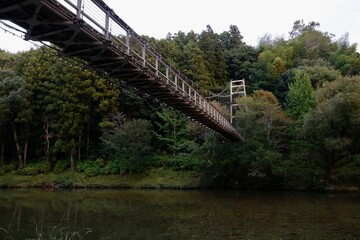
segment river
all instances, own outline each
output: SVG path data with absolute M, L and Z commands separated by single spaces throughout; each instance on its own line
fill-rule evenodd
M 360 193 L 335 194 L 292 192 L 264 192 L 192 190 L 188 191 L 156 190 L 85 190 L 55 191 L 36 189 L 16 189 L 12 190 L 0 190 L 0 239 L 74 239 L 185 239 L 328 239 L 360 239 Z

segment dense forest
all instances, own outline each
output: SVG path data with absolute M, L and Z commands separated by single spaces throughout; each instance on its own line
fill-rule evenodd
M 78 171 L 88 176 L 137 173 L 153 168 L 169 168 L 175 171 L 198 171 L 206 186 L 245 188 L 315 189 L 320 186 L 329 184 L 358 185 L 360 181 L 360 55 L 355 44 L 349 43 L 347 34 L 339 38 L 330 33 L 318 31 L 319 23 L 297 20 L 290 31 L 288 39 L 263 36 L 256 47 L 246 45 L 237 26 L 231 25 L 228 31 L 218 34 L 209 26 L 199 34 L 194 32 L 169 34 L 163 40 L 143 36 L 163 57 L 190 79 L 209 91 L 218 92 L 225 88 L 231 79 L 245 79 L 248 96 L 236 99 L 238 106 L 234 125 L 245 138 L 245 142 L 230 142 L 193 122 L 184 116 L 152 99 L 143 96 L 117 79 L 107 78 L 83 67 L 83 62 L 58 56 L 57 50 L 45 46 L 25 52 L 11 53 L 0 50 L 0 175 L 9 174 L 32 175 L 49 172 Z M 227 106 L 214 102 L 217 107 L 227 112 Z

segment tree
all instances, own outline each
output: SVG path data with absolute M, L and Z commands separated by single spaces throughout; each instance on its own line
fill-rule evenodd
M 239 182 L 247 182 L 248 187 L 255 188 L 267 186 L 271 187 L 276 181 L 278 185 L 277 177 L 274 174 L 275 169 L 279 167 L 283 158 L 283 153 L 286 153 L 288 141 L 287 131 L 290 121 L 285 115 L 276 97 L 270 92 L 262 90 L 256 90 L 249 96 L 237 99 L 236 102 L 239 108 L 236 114 L 235 122 L 237 130 L 244 136 L 245 140 L 242 147 L 241 145 L 232 149 L 237 150 L 238 161 L 239 163 L 237 169 L 239 173 Z
M 201 50 L 196 44 L 195 42 L 191 41 L 185 46 L 183 55 L 184 61 L 181 66 L 181 72 L 185 75 L 191 80 L 195 82 L 205 89 L 210 89 L 215 88 L 216 84 L 215 80 L 211 77 L 209 72 L 206 67 L 204 56 L 204 54 Z
M 311 82 L 309 76 L 305 73 L 299 71 L 295 73 L 295 78 L 293 82 L 289 85 L 289 89 L 286 101 L 287 114 L 291 117 L 296 120 L 302 120 L 304 115 L 315 106 L 315 92 L 312 87 Z
M 57 131 L 57 139 L 54 146 L 59 150 L 69 154 L 71 166 L 71 170 L 75 171 L 75 153 L 77 152 L 79 161 L 81 157 L 82 138 L 85 132 L 86 126 L 88 125 L 90 113 L 90 108 L 91 98 L 95 91 L 92 85 L 92 80 L 88 72 L 79 72 L 75 70 L 69 69 L 67 73 L 64 77 L 66 87 L 60 92 L 60 109 L 58 121 L 54 126 Z
M 242 40 L 243 40 L 243 37 L 240 32 L 237 26 L 235 25 L 230 25 L 229 30 L 222 33 L 220 36 L 221 41 L 224 48 L 229 50 L 230 49 L 244 44 Z
M 322 31 L 315 30 L 315 26 L 319 25 L 315 24 L 308 27 L 304 27 L 300 32 L 300 34 L 296 34 L 296 37 L 291 39 L 288 45 L 293 47 L 293 54 L 295 62 L 305 58 L 310 59 L 316 59 L 323 58 L 327 59 L 330 55 L 331 51 L 331 41 L 332 35 L 325 32 L 326 33 L 320 32 Z
M 291 31 L 289 32 L 290 38 L 291 39 L 295 38 L 310 31 L 315 31 L 317 27 L 321 26 L 320 25 L 320 23 L 312 21 L 310 21 L 306 26 L 303 20 L 296 20 L 293 25 L 293 27 Z
M 225 59 L 228 73 L 230 78 L 235 80 L 238 79 L 245 79 L 249 80 L 252 76 L 252 73 L 253 63 L 256 62 L 257 56 L 256 50 L 252 47 L 244 44 L 242 44 L 229 49 L 225 50 Z
M 334 44 L 335 52 L 334 50 L 330 57 L 330 62 L 332 63 L 334 67 L 340 71 L 343 76 L 349 75 L 351 76 L 358 75 L 360 72 L 360 55 L 358 51 L 357 53 L 357 44 L 354 44 L 350 45 L 349 40 L 349 36 L 350 35 L 346 34 L 336 42 Z
M 206 67 L 209 72 L 211 77 L 216 83 L 216 84 L 221 86 L 225 84 L 228 80 L 228 75 L 226 69 L 224 51 L 224 49 L 220 41 L 218 34 L 215 34 L 210 25 L 208 25 L 206 31 L 204 31 L 200 34 L 198 44 L 200 49 L 203 50 Z
M 109 127 L 105 128 L 101 137 L 102 149 L 105 155 L 111 160 L 119 163 L 120 166 L 119 173 L 134 172 L 139 172 L 147 166 L 147 161 L 152 150 L 151 143 L 153 138 L 152 127 L 151 123 L 147 120 L 141 119 L 133 119 L 127 120 L 123 115 L 118 113 L 112 116 L 111 120 L 113 123 L 113 127 Z
M 14 71 L 15 60 L 15 56 L 12 54 L 8 52 L 4 51 L 0 49 L 0 78 L 4 78 L 14 76 L 15 72 Z
M 19 67 L 18 72 L 23 74 L 33 93 L 31 103 L 31 107 L 35 114 L 34 123 L 37 127 L 32 133 L 35 139 L 42 140 L 35 147 L 39 153 L 45 152 L 46 158 L 50 166 L 53 165 L 50 155 L 63 157 L 62 154 L 66 154 L 70 159 L 72 169 L 75 169 L 75 160 L 77 152 L 77 159 L 81 159 L 82 153 L 81 149 L 89 150 L 90 143 L 97 144 L 100 132 L 99 127 L 103 127 L 109 124 L 108 114 L 118 111 L 120 89 L 116 81 L 105 78 L 100 78 L 92 72 L 83 69 L 78 62 L 66 58 L 62 59 L 57 56 L 54 51 L 42 47 L 41 49 L 28 52 L 23 55 L 19 60 Z
M 28 130 L 28 125 L 31 121 L 31 117 L 30 100 L 31 93 L 28 88 L 27 84 L 23 78 L 16 76 L 18 77 L 8 77 L 4 79 L 0 79 L 0 125 L 5 125 L 7 122 L 11 126 L 13 137 L 17 152 L 19 164 L 19 169 L 20 169 L 26 166 L 26 159 L 28 139 L 27 140 L 26 134 Z M 21 137 L 24 143 L 24 148 L 22 149 L 20 145 Z
M 236 114 L 235 122 L 238 129 L 243 135 L 246 140 L 251 139 L 258 141 L 268 147 L 276 149 L 283 149 L 286 144 L 286 129 L 289 124 L 289 121 L 286 117 L 276 97 L 270 92 L 262 90 L 255 90 L 251 96 L 237 99 L 236 102 L 239 106 L 239 109 Z
M 252 71 L 253 85 L 253 89 L 263 89 L 269 91 L 274 92 L 279 99 L 283 100 L 285 94 L 286 88 L 286 84 L 283 78 L 287 73 L 287 71 L 293 67 L 293 48 L 287 44 L 283 39 L 277 39 L 266 45 L 261 46 L 263 49 L 259 54 L 257 61 L 253 65 Z
M 193 142 L 187 139 L 187 119 L 183 116 L 171 109 L 164 106 L 161 111 L 157 111 L 157 115 L 160 121 L 156 122 L 158 129 L 155 133 L 156 138 L 161 142 L 165 144 L 172 154 L 176 154 L 182 151 L 187 151 L 191 146 Z
M 324 169 L 324 180 L 329 183 L 335 169 L 342 167 L 353 161 L 355 156 L 360 153 L 360 121 L 358 116 L 360 116 L 360 77 L 342 78 L 335 81 L 324 84 L 323 88 L 317 89 L 317 101 L 316 108 L 305 115 L 304 124 L 302 131 L 302 137 L 312 145 L 314 155 L 318 157 Z
M 305 72 L 309 77 L 311 81 L 312 86 L 316 89 L 320 88 L 321 87 L 323 83 L 333 81 L 341 77 L 341 75 L 339 71 L 335 69 L 334 68 L 329 62 L 323 59 L 320 59 L 310 60 L 305 59 L 301 61 L 301 66 L 298 67 L 295 71 L 299 70 Z

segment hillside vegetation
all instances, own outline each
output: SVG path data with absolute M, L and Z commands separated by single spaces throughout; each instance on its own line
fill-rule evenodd
M 175 172 L 187 171 L 201 176 L 202 186 L 256 189 L 318 189 L 331 185 L 350 185 L 359 187 L 360 177 L 360 55 L 355 44 L 349 43 L 347 34 L 337 39 L 331 33 L 318 31 L 319 23 L 311 22 L 307 24 L 300 20 L 295 22 L 287 40 L 280 38 L 273 39 L 266 35 L 261 38 L 257 47 L 250 46 L 245 43 L 239 29 L 234 25 L 221 34 L 215 33 L 210 26 L 200 33 L 195 32 L 170 34 L 164 39 L 144 38 L 165 58 L 176 68 L 203 88 L 213 92 L 219 92 L 224 89 L 231 79 L 245 79 L 248 96 L 236 99 L 239 106 L 236 112 L 235 126 L 245 138 L 245 142 L 230 142 L 197 125 L 184 116 L 152 99 L 137 93 L 134 89 L 122 85 L 118 79 L 110 79 L 83 68 L 83 64 L 75 59 L 61 58 L 54 49 L 46 47 L 14 54 L 0 50 L 0 174 L 10 178 L 17 175 L 57 174 L 70 170 L 80 172 L 86 176 L 143 174 L 153 169 L 169 169 Z M 229 110 L 219 102 L 213 104 L 225 111 Z

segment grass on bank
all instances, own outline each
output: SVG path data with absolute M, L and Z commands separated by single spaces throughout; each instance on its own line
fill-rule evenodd
M 51 173 L 42 173 L 35 175 L 20 175 L 8 173 L 0 176 L 0 188 L 29 188 L 33 187 L 56 188 L 64 187 L 79 188 L 169 188 L 180 189 L 197 188 L 201 187 L 201 177 L 197 172 L 189 171 L 177 171 L 166 168 L 153 168 L 142 173 L 122 175 L 100 175 L 92 177 L 89 177 L 82 173 L 77 172 L 73 172 L 69 170 L 59 173 L 49 172 Z

